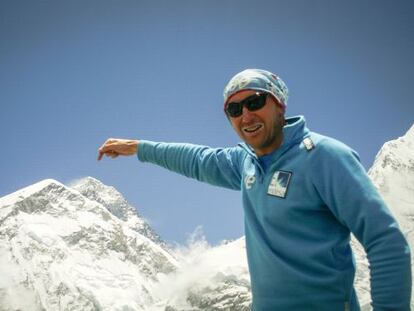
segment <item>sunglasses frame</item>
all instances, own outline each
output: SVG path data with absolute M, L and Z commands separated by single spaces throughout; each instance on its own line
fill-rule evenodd
M 224 109 L 225 112 L 228 117 L 236 118 L 241 116 L 243 113 L 243 107 L 246 107 L 247 110 L 252 111 L 256 111 L 264 107 L 266 103 L 267 99 L 268 93 L 264 92 L 257 92 L 253 94 L 244 99 L 239 102 L 231 102 L 227 103 Z M 232 106 L 237 105 L 238 108 L 236 113 L 232 112 L 231 113 L 228 109 L 231 104 Z

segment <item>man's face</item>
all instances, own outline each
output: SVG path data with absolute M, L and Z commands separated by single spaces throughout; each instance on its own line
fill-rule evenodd
M 246 143 L 252 147 L 257 155 L 260 156 L 271 153 L 274 150 L 280 146 L 283 140 L 284 112 L 282 107 L 278 104 L 273 96 L 268 95 L 266 99 L 266 103 L 263 108 L 255 111 L 250 111 L 245 107 L 243 107 L 243 112 L 241 116 L 233 118 L 234 117 L 229 117 L 232 126 L 241 139 Z M 243 90 L 231 96 L 228 102 L 239 102 L 248 97 L 258 92 L 254 90 Z

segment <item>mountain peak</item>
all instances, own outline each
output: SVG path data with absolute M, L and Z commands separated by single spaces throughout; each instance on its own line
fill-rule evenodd
M 405 135 L 393 140 L 386 142 L 378 153 L 376 157 L 373 165 L 369 171 L 369 176 L 374 177 L 380 173 L 382 174 L 386 171 L 390 170 L 394 171 L 403 169 L 414 170 L 414 125 L 407 131 Z
M 7 205 L 12 204 L 18 201 L 20 201 L 30 196 L 47 188 L 51 188 L 52 187 L 56 188 L 61 187 L 65 187 L 63 184 L 56 180 L 52 179 L 45 179 L 40 181 L 9 194 L 0 198 L 0 208 Z
M 413 209 L 414 203 L 412 186 L 414 183 L 414 124 L 406 133 L 405 135 L 385 143 L 377 155 L 373 165 L 368 173 L 374 183 L 382 195 L 387 204 L 393 208 L 392 210 L 396 216 L 403 228 L 407 232 L 412 230 L 410 222 L 407 223 L 407 219 L 414 217 L 414 213 Z
M 151 287 L 162 276 L 176 270 L 176 260 L 161 246 L 150 240 L 148 236 L 141 235 L 130 223 L 113 216 L 105 206 L 84 196 L 79 192 L 52 179 L 46 179 L 0 199 L 0 274 L 2 278 L 0 284 L 1 310 L 55 310 L 59 309 L 88 310 L 102 309 L 119 310 L 136 310 L 136 306 L 147 305 L 152 302 Z M 138 217 L 130 217 L 139 223 Z
M 405 135 L 410 141 L 414 142 L 414 123 L 410 128 Z
M 71 183 L 70 182 L 70 187 L 80 192 L 84 196 L 93 201 L 97 202 L 102 205 L 113 215 L 123 221 L 127 222 L 132 229 L 145 236 L 154 242 L 162 246 L 167 250 L 168 247 L 158 234 L 154 231 L 137 211 L 137 210 L 128 203 L 121 193 L 117 191 L 114 187 L 105 185 L 101 181 L 89 176 L 77 180 Z
M 402 141 L 409 144 L 411 147 L 413 143 L 414 145 L 414 123 L 407 131 L 404 135 L 396 139 L 391 141 L 391 142 L 396 141 Z
M 101 204 L 107 208 L 111 213 L 117 217 L 122 220 L 127 220 L 129 215 L 136 214 L 134 209 L 130 206 L 122 195 L 114 187 L 105 185 L 100 181 L 92 177 L 88 176 L 77 180 L 70 183 L 70 187 L 78 191 L 83 195 L 88 198 Z
M 84 185 L 88 185 L 101 186 L 105 186 L 102 182 L 95 178 L 90 176 L 86 176 L 75 180 L 69 183 L 68 186 L 73 187 L 71 186 Z

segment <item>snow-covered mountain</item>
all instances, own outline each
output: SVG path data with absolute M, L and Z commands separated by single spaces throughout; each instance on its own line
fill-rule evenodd
M 251 300 L 250 285 L 246 259 L 244 238 L 211 247 L 200 236 L 190 241 L 189 246 L 171 250 L 138 213 L 135 208 L 130 206 L 118 191 L 91 177 L 87 177 L 66 186 L 54 180 L 45 180 L 6 196 L 0 199 L 0 310 L 147 310 L 151 311 L 248 310 Z M 378 154 L 369 174 L 398 220 L 411 245 L 414 250 L 414 125 L 404 136 L 386 143 Z M 353 239 L 352 244 L 356 256 L 357 270 L 355 284 L 360 301 L 364 311 L 370 309 L 369 269 L 363 248 Z
M 403 137 L 385 143 L 377 155 L 373 165 L 367 173 L 379 191 L 393 214 L 396 218 L 410 245 L 411 249 L 414 249 L 414 238 L 413 234 L 414 228 L 414 124 Z M 351 242 L 356 259 L 357 265 L 355 284 L 358 296 L 362 306 L 368 306 L 371 299 L 370 293 L 369 272 L 369 267 L 365 252 L 360 244 L 354 238 Z M 413 294 L 411 307 L 414 311 L 414 296 Z
M 53 180 L 44 180 L 0 199 L 0 310 L 145 310 L 154 300 L 151 294 L 153 286 L 159 282 L 160 277 L 177 269 L 178 263 L 160 244 L 155 243 L 152 231 L 143 230 L 141 234 L 139 229 L 148 226 L 138 221 L 126 206 L 113 207 L 112 211 L 116 211 L 116 217 L 105 205 L 87 198 L 78 191 Z M 89 179 L 76 185 L 81 190 L 98 181 Z M 103 203 L 112 201 L 104 197 Z M 149 237 L 144 234 L 150 232 Z M 113 200 L 119 199 L 116 195 Z
M 385 143 L 376 157 L 373 165 L 368 173 L 384 199 L 392 209 L 411 245 L 414 245 L 414 238 L 413 234 L 414 228 L 414 124 L 403 137 Z
M 91 200 L 102 204 L 110 213 L 128 224 L 129 227 L 139 233 L 147 237 L 155 243 L 163 246 L 167 248 L 165 243 L 158 234 L 154 231 L 137 211 L 134 207 L 130 206 L 123 196 L 114 187 L 105 185 L 96 179 L 91 177 L 88 177 L 72 182 L 69 186 L 74 189 L 79 191 L 82 195 Z
M 66 186 L 52 179 L 44 180 L 0 199 L 0 310 L 46 311 L 61 310 L 187 310 L 249 310 L 251 295 L 243 238 L 211 249 L 202 238 L 193 240 L 190 247 L 172 251 L 116 190 L 91 177 L 87 177 Z

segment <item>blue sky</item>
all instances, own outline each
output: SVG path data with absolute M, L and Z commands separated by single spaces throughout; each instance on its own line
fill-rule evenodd
M 340 139 L 359 152 L 363 164 L 368 170 L 383 142 L 402 136 L 414 122 L 414 107 L 411 96 L 414 73 L 414 1 L 318 1 L 306 0 L 284 1 L 137 1 L 1 1 L 0 5 L 0 135 L 2 146 L 0 156 L 0 197 L 46 178 L 52 178 L 66 183 L 84 176 L 91 176 L 117 188 L 167 241 L 182 243 L 197 226 L 201 225 L 208 241 L 214 244 L 221 240 L 239 238 L 243 233 L 243 216 L 240 193 L 198 183 L 149 164 L 141 164 L 135 157 L 96 162 L 97 148 L 109 137 L 113 137 L 196 143 L 215 147 L 233 146 L 239 141 L 222 112 L 222 91 L 227 81 L 236 73 L 247 68 L 263 68 L 279 74 L 290 88 L 287 116 L 304 114 L 311 130 Z

